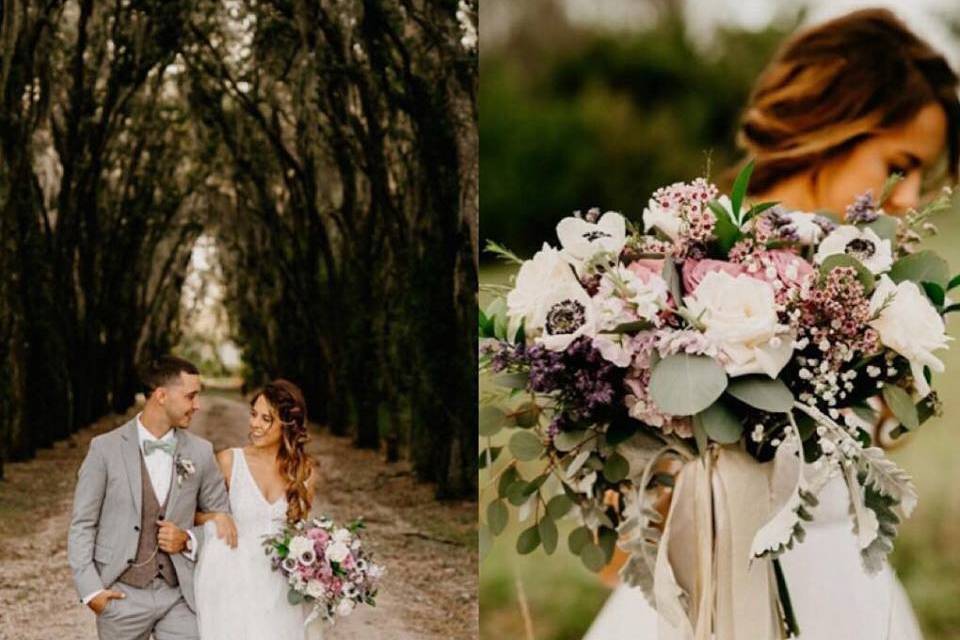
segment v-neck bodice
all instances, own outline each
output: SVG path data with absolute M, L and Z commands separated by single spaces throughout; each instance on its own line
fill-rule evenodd
M 234 452 L 229 494 L 232 514 L 241 535 L 263 535 L 277 531 L 282 525 L 286 514 L 287 502 L 284 495 L 270 504 L 256 482 L 248 466 L 243 448 L 234 448 Z

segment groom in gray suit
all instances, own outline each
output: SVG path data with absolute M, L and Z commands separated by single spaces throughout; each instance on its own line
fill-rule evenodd
M 78 476 L 68 543 L 68 558 L 80 598 L 97 616 L 98 636 L 103 640 L 147 639 L 152 633 L 157 640 L 198 639 L 193 586 L 194 563 L 202 540 L 203 528 L 193 526 L 196 511 L 230 511 L 225 484 L 217 465 L 211 443 L 186 431 L 198 407 L 201 384 L 198 368 L 186 360 L 167 355 L 152 362 L 142 373 L 148 395 L 144 410 L 125 425 L 93 439 Z

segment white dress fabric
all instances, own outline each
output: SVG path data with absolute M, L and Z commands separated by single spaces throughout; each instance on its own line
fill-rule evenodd
M 902 586 L 888 565 L 875 575 L 867 574 L 862 565 L 848 510 L 849 500 L 846 484 L 839 475 L 825 485 L 819 494 L 819 505 L 812 509 L 814 520 L 805 524 L 806 536 L 803 542 L 781 556 L 781 563 L 800 630 L 799 640 L 832 640 L 843 639 L 874 640 L 921 640 L 922 636 L 911 606 Z M 658 614 L 647 602 L 639 588 L 621 585 L 610 595 L 583 640 L 657 640 Z
M 214 522 L 207 522 L 195 575 L 195 589 L 200 640 L 317 640 L 321 639 L 320 622 L 315 622 L 305 629 L 304 622 L 309 611 L 305 606 L 293 606 L 287 601 L 288 586 L 281 572 L 273 570 L 262 543 L 265 536 L 279 532 L 283 527 L 287 506 L 285 496 L 269 504 L 251 475 L 242 449 L 235 448 L 233 454 L 229 493 L 230 508 L 238 531 L 238 545 L 234 550 L 217 536 Z

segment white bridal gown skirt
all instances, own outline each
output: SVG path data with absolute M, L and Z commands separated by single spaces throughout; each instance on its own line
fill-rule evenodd
M 867 574 L 863 568 L 848 511 L 849 499 L 845 483 L 838 475 L 825 485 L 819 495 L 820 504 L 813 510 L 814 521 L 806 524 L 806 539 L 781 557 L 781 563 L 800 630 L 800 640 L 921 640 L 922 636 L 911 606 L 901 585 L 888 565 L 876 575 Z M 657 612 L 648 604 L 640 589 L 621 585 L 612 593 L 585 636 L 584 640 L 657 640 Z

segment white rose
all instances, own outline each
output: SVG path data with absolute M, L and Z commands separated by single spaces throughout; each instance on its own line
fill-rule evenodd
M 349 554 L 349 547 L 343 542 L 334 542 L 326 549 L 326 556 L 330 561 L 339 563 L 344 561 Z
M 597 330 L 597 313 L 592 299 L 580 285 L 576 284 L 554 287 L 547 290 L 538 318 L 534 318 L 531 324 L 534 330 L 543 330 L 537 341 L 552 351 L 563 351 L 575 340 L 581 336 L 595 337 Z
M 306 537 L 302 536 L 294 536 L 289 543 L 289 552 L 288 557 L 299 558 L 307 551 L 313 551 L 314 548 L 313 541 Z
M 610 252 L 618 257 L 626 242 L 626 222 L 624 217 L 617 212 L 609 211 L 604 214 L 595 224 L 580 218 L 568 217 L 561 220 L 556 229 L 557 235 L 566 254 L 578 261 L 584 261 L 589 259 L 600 252 Z
M 813 260 L 818 264 L 823 263 L 829 255 L 846 254 L 858 259 L 872 274 L 879 274 L 888 271 L 893 263 L 893 258 L 891 242 L 885 239 L 881 239 L 871 228 L 860 228 L 850 225 L 843 225 L 838 227 L 823 239 L 819 246 Z
M 824 229 L 817 221 L 819 215 L 800 211 L 793 211 L 782 214 L 782 217 L 789 220 L 789 227 L 796 235 L 800 244 L 807 245 L 815 245 L 823 239 Z
M 944 363 L 933 355 L 934 351 L 947 348 L 950 337 L 946 335 L 944 321 L 926 296 L 914 282 L 906 281 L 896 284 L 887 276 L 882 275 L 870 300 L 870 313 L 875 314 L 882 308 L 877 318 L 869 324 L 878 331 L 882 344 L 903 356 L 909 361 L 918 393 L 923 397 L 930 393 L 930 388 L 923 373 L 924 366 L 929 366 L 933 372 L 944 372 Z
M 550 289 L 567 283 L 579 286 L 579 283 L 568 261 L 561 252 L 544 243 L 542 249 L 521 265 L 513 288 L 506 297 L 509 335 L 514 336 L 522 321 L 526 323 L 526 328 L 530 330 L 533 319 L 539 314 L 545 293 Z
M 779 322 L 773 289 L 769 283 L 744 275 L 735 276 L 716 270 L 707 274 L 692 295 L 685 297 L 686 307 L 705 324 L 704 336 L 718 349 L 719 359 L 729 375 L 736 376 L 754 373 L 764 373 L 774 379 L 791 358 L 793 338 L 787 327 Z
M 348 543 L 351 539 L 351 533 L 346 528 L 340 528 L 333 532 L 332 537 L 333 542 L 339 542 Z
M 336 608 L 336 613 L 341 616 L 345 617 L 350 615 L 353 610 L 355 605 L 353 601 L 348 599 L 343 599 L 338 604 Z

